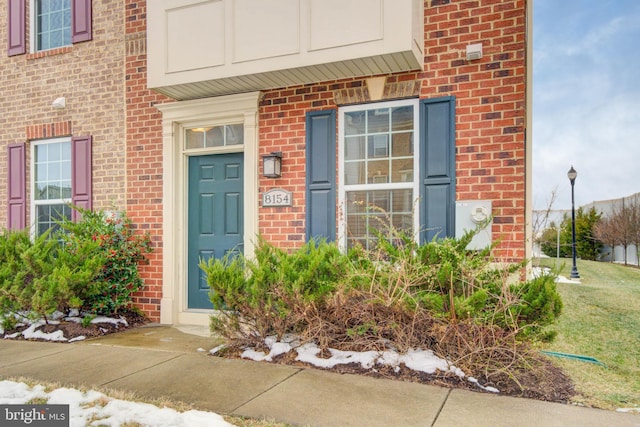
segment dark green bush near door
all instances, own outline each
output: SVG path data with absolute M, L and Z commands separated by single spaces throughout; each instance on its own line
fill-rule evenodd
M 543 327 L 551 324 L 560 313 L 562 305 L 551 274 L 523 282 L 519 279 L 524 265 L 499 263 L 491 255 L 491 248 L 481 251 L 469 251 L 465 249 L 473 236 L 471 232 L 460 239 L 448 238 L 420 245 L 400 232 L 389 239 L 379 236 L 377 247 L 370 251 L 357 246 L 345 254 L 333 243 L 311 241 L 292 253 L 286 252 L 260 239 L 253 259 L 237 256 L 233 258 L 211 259 L 200 264 L 206 274 L 214 306 L 223 310 L 212 318 L 212 330 L 227 337 L 244 343 L 260 341 L 270 335 L 298 334 L 323 344 L 344 347 L 349 339 L 357 339 L 362 347 L 390 345 L 398 349 L 425 344 L 425 336 L 450 325 L 465 325 L 469 328 L 481 327 L 500 330 L 515 337 L 532 339 L 539 338 Z

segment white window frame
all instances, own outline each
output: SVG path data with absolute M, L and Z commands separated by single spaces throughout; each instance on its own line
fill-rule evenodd
M 71 46 L 73 42 L 72 41 L 72 24 L 70 25 L 69 30 L 70 41 L 69 44 L 53 47 L 45 49 L 38 49 L 37 44 L 37 31 L 36 6 L 37 0 L 30 0 L 30 19 L 29 17 L 30 25 L 30 48 L 32 53 L 41 52 L 53 49 L 57 49 L 62 47 Z M 71 21 L 73 18 L 73 7 L 72 0 L 69 0 L 69 4 L 71 11 Z
M 419 128 L 419 98 L 365 104 L 360 104 L 340 107 L 338 111 L 338 204 L 341 213 L 338 217 L 338 229 L 339 233 L 338 242 L 342 250 L 346 250 L 347 245 L 346 193 L 352 191 L 394 190 L 407 189 L 413 190 L 413 235 L 416 242 L 419 238 L 420 204 L 418 202 L 420 185 L 419 181 L 420 173 L 419 163 L 420 159 Z M 414 176 L 412 182 L 381 183 L 369 183 L 353 185 L 345 185 L 344 167 L 345 161 L 345 113 L 378 109 L 400 107 L 409 105 L 413 106 L 413 166 Z M 365 152 L 369 149 L 365 145 Z M 392 143 L 389 139 L 388 144 Z
M 61 138 L 54 138 L 31 141 L 30 146 L 30 214 L 32 227 L 31 228 L 33 237 L 36 237 L 38 233 L 37 226 L 38 222 L 37 213 L 37 207 L 43 205 L 66 204 L 72 203 L 72 199 L 56 199 L 36 200 L 35 196 L 36 172 L 36 147 L 38 146 L 63 143 L 69 143 L 70 162 L 72 156 L 71 137 L 63 137 Z

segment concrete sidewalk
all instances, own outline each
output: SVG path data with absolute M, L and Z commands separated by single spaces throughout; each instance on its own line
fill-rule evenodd
M 209 350 L 219 343 L 213 338 L 197 335 L 166 326 L 146 326 L 121 333 L 71 344 L 0 340 L 0 379 L 21 376 L 43 381 L 56 382 L 73 387 L 81 386 L 130 391 L 147 398 L 163 398 L 191 403 L 196 409 L 256 418 L 265 418 L 295 425 L 312 426 L 604 426 L 640 426 L 640 415 L 629 414 L 523 399 L 410 383 L 258 362 L 211 357 L 199 349 Z

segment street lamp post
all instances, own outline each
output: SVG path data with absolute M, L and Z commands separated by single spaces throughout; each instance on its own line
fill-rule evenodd
M 571 185 L 571 191 L 572 213 L 572 250 L 573 264 L 570 276 L 571 279 L 579 279 L 580 277 L 577 269 L 576 260 L 576 239 L 575 216 L 574 188 L 575 181 L 577 176 L 576 170 L 571 165 L 571 169 L 569 170 L 567 175 L 570 181 Z

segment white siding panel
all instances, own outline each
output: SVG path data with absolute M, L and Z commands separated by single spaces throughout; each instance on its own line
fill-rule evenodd
M 166 69 L 168 73 L 225 65 L 225 27 L 224 2 L 220 0 L 209 0 L 193 4 L 166 10 L 165 34 L 166 38 L 166 56 L 167 60 Z
M 300 25 L 300 0 L 272 0 L 266 1 L 244 0 L 234 0 L 233 5 L 233 33 L 232 37 L 233 43 L 233 56 L 232 60 L 234 63 L 281 56 L 299 53 Z
M 309 15 L 309 51 L 345 46 L 353 44 L 370 42 L 382 39 L 383 35 L 383 5 L 382 0 L 310 0 Z

